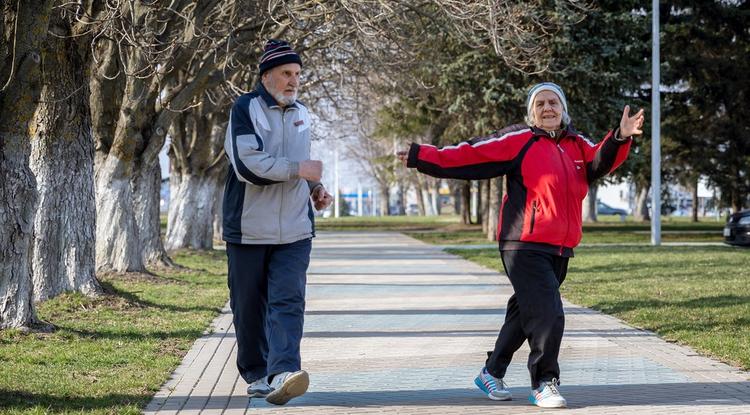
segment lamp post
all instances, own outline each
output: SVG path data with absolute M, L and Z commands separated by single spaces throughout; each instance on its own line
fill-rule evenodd
M 659 18 L 659 0 L 652 0 L 652 129 L 651 133 L 652 137 L 651 171 L 652 175 L 651 180 L 652 195 L 651 200 L 652 209 L 651 220 L 651 242 L 653 246 L 659 246 L 661 243 L 661 227 L 660 214 L 661 210 L 660 195 L 661 182 L 660 171 L 661 166 L 660 159 L 660 61 L 659 39 L 660 37 Z
M 338 139 L 335 144 L 334 155 L 334 217 L 336 218 L 340 217 L 340 212 L 339 208 L 340 204 L 339 173 L 339 152 Z

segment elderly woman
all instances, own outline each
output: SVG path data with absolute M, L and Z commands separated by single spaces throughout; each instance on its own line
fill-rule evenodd
M 533 86 L 528 93 L 526 125 L 512 125 L 485 137 L 474 138 L 456 145 L 439 148 L 429 145 L 412 144 L 409 151 L 398 152 L 399 158 L 409 167 L 435 177 L 474 180 L 507 175 L 507 196 L 503 199 L 498 236 L 501 260 L 514 291 L 508 302 L 505 319 L 494 348 L 474 383 L 492 400 L 511 400 L 511 395 L 503 379 L 514 354 L 527 339 L 531 350 L 528 361 L 532 390 L 529 400 L 540 407 L 566 407 L 566 401 L 558 390 L 560 374 L 558 358 L 564 327 L 564 315 L 559 288 L 566 275 L 569 258 L 573 257 L 573 250 L 581 240 L 582 224 L 582 203 L 590 183 L 615 170 L 627 158 L 633 135 L 641 135 L 644 118 L 642 109 L 631 117 L 629 106 L 625 106 L 618 128 L 608 133 L 601 142 L 595 144 L 572 128 L 565 95 L 559 86 L 549 81 Z

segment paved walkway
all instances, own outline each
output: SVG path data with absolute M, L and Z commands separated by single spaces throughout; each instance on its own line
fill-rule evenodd
M 528 351 L 524 345 L 505 376 L 515 397 L 511 402 L 491 402 L 473 386 L 473 379 L 495 341 L 511 288 L 504 276 L 402 235 L 393 233 L 321 233 L 314 242 L 313 259 L 309 273 L 305 333 L 302 345 L 303 367 L 310 372 L 311 384 L 307 394 L 282 407 L 271 406 L 261 399 L 249 400 L 235 366 L 235 339 L 228 310 L 214 321 L 212 332 L 197 341 L 173 376 L 147 407 L 146 414 L 234 414 L 257 413 L 292 414 L 487 414 L 548 412 L 530 405 L 526 399 L 529 388 L 525 362 Z M 750 375 L 660 339 L 650 333 L 627 326 L 616 319 L 566 302 L 566 331 L 561 351 L 562 389 L 572 413 L 607 414 L 750 414 Z

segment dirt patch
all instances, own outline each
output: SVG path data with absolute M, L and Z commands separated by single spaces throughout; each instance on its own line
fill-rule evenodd
M 114 281 L 128 283 L 170 284 L 184 285 L 189 283 L 182 280 L 149 272 L 111 272 L 96 276 L 100 281 L 105 282 Z M 177 271 L 181 273 L 198 273 L 196 271 L 182 267 L 178 269 L 170 269 L 173 271 Z

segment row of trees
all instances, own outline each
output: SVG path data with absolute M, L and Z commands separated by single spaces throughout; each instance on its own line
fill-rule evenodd
M 376 86 L 376 95 L 390 97 L 385 106 L 370 109 L 368 116 L 375 120 L 367 131 L 360 135 L 360 146 L 370 154 L 368 168 L 380 184 L 383 202 L 390 186 L 416 189 L 418 194 L 426 192 L 425 205 L 437 199 L 437 186 L 434 180 L 402 171 L 387 155 L 389 148 L 406 146 L 410 140 L 443 146 L 523 120 L 525 95 L 530 85 L 544 79 L 560 83 L 566 92 L 574 125 L 597 140 L 617 125 L 624 104 L 651 110 L 651 14 L 639 2 L 600 0 L 591 5 L 584 19 L 574 13 L 565 13 L 567 23 L 556 27 L 546 44 L 546 54 L 537 53 L 538 60 L 524 63 L 532 66 L 523 71 L 486 49 L 469 49 L 455 39 L 434 34 L 422 54 L 421 64 L 402 72 L 397 81 Z M 720 190 L 723 205 L 736 211 L 747 205 L 750 192 L 750 140 L 747 121 L 748 109 L 741 102 L 750 90 L 748 77 L 743 75 L 748 69 L 748 3 L 703 0 L 662 3 L 662 130 L 664 182 L 676 182 L 688 186 L 696 195 L 699 177 L 705 177 Z M 626 179 L 635 184 L 637 196 L 635 216 L 642 221 L 650 219 L 647 205 L 650 186 L 650 129 L 646 127 L 627 163 L 608 180 Z M 596 183 L 591 186 L 584 213 L 588 220 L 595 220 Z M 469 183 L 451 183 L 452 188 L 464 188 L 451 192 L 468 198 Z M 494 209 L 482 216 L 492 221 L 496 213 Z M 493 188 L 484 192 L 494 198 L 498 193 Z M 693 204 L 693 218 L 697 221 L 697 203 Z
M 160 236 L 159 211 L 160 174 L 158 156 L 170 128 L 185 137 L 213 117 L 200 118 L 195 125 L 174 124 L 178 118 L 201 115 L 227 101 L 229 88 L 243 77 L 250 62 L 240 46 L 257 43 L 261 37 L 275 34 L 266 28 L 266 21 L 254 8 L 232 2 L 31 1 L 27 2 L 3 2 L 2 78 L 7 80 L 0 96 L 4 111 L 0 126 L 2 141 L 2 199 L 5 206 L 0 212 L 2 260 L 0 291 L 0 327 L 25 326 L 35 322 L 32 303 L 72 290 L 94 295 L 100 292 L 96 271 L 145 271 L 147 265 L 171 265 Z M 210 178 L 220 169 L 215 147 L 205 144 L 211 141 L 202 137 L 172 151 L 176 163 L 177 181 L 198 171 Z M 265 12 L 273 12 L 275 6 L 269 4 Z M 192 213 L 183 211 L 187 221 Z
M 550 14 L 564 16 L 559 25 L 547 24 L 550 35 L 542 50 L 534 50 L 533 59 L 509 62 L 486 48 L 466 48 L 464 43 L 435 32 L 421 53 L 420 64 L 400 73 L 397 83 L 403 87 L 394 91 L 388 82 L 373 86 L 375 96 L 389 96 L 387 104 L 370 110 L 367 116 L 373 120 L 373 126 L 361 136 L 360 145 L 371 153 L 369 169 L 380 184 L 382 201 L 386 200 L 389 187 L 396 184 L 400 190 L 414 186 L 419 196 L 417 200 L 435 213 L 439 208 L 437 192 L 439 182 L 419 175 L 405 173 L 391 158 L 383 156 L 390 147 L 404 147 L 411 141 L 440 145 L 450 144 L 473 136 L 484 135 L 510 124 L 521 122 L 524 118 L 526 93 L 531 84 L 545 80 L 554 80 L 565 88 L 575 125 L 594 136 L 601 136 L 617 124 L 625 102 L 640 108 L 650 99 L 649 68 L 650 44 L 649 17 L 636 2 L 616 2 L 598 1 L 585 11 L 548 9 Z M 497 212 L 502 191 L 502 181 L 492 180 L 479 186 L 481 204 L 480 215 L 489 239 L 495 238 Z M 460 200 L 464 222 L 469 222 L 470 183 L 451 182 L 452 193 Z M 595 183 L 591 188 L 587 214 L 595 219 Z M 641 159 L 645 155 L 637 154 L 633 159 Z M 621 169 L 620 176 L 629 174 Z
M 372 109 L 381 86 L 402 79 L 398 74 L 421 66 L 421 50 L 430 47 L 434 37 L 449 39 L 456 47 L 488 49 L 504 63 L 522 68 L 536 68 L 549 47 L 548 29 L 567 25 L 567 19 L 541 7 L 551 5 L 561 12 L 581 13 L 576 1 L 533 2 L 523 7 L 504 1 L 461 2 L 452 0 L 387 1 L 383 0 L 296 1 L 264 0 L 65 1 L 59 0 L 2 1 L 0 60 L 0 244 L 0 328 L 35 325 L 34 303 L 70 290 L 96 296 L 101 290 L 95 275 L 102 272 L 144 272 L 148 267 L 172 265 L 166 249 L 211 247 L 225 162 L 221 144 L 229 107 L 236 96 L 252 88 L 257 81 L 257 58 L 266 39 L 283 38 L 293 42 L 305 61 L 307 102 L 315 108 L 317 100 L 348 105 L 350 96 L 369 97 Z M 170 207 L 166 240 L 160 238 L 159 209 L 160 170 L 157 155 L 170 135 Z
M 0 29 L 0 233 L 0 328 L 34 325 L 33 303 L 69 290 L 98 295 L 97 272 L 142 272 L 152 266 L 172 266 L 167 249 L 211 247 L 226 164 L 221 145 L 230 104 L 257 82 L 256 61 L 266 38 L 283 38 L 292 42 L 303 56 L 307 76 L 304 99 L 321 116 L 325 140 L 335 139 L 331 131 L 355 132 L 360 140 L 354 150 L 379 184 L 385 213 L 391 186 L 420 188 L 422 209 L 439 210 L 437 181 L 404 172 L 394 160 L 394 151 L 412 141 L 443 145 L 521 121 L 527 87 L 538 80 L 555 80 L 565 88 L 575 125 L 596 138 L 615 125 L 624 104 L 647 107 L 650 100 L 650 14 L 636 1 L 533 1 L 529 2 L 433 0 L 327 0 L 313 1 L 251 0 L 169 0 L 148 2 L 125 0 L 2 0 Z M 726 204 L 736 210 L 746 203 L 750 185 L 748 172 L 750 148 L 745 101 L 748 89 L 748 4 L 743 1 L 674 1 L 662 4 L 663 142 L 667 179 L 693 183 L 703 175 L 719 188 Z M 649 181 L 650 137 L 646 133 L 618 175 L 633 180 L 642 196 L 640 215 L 645 216 Z M 160 237 L 158 153 L 170 135 L 171 199 L 166 240 Z M 482 213 L 489 234 L 493 236 L 502 181 L 483 182 Z M 454 183 L 454 190 L 468 198 L 468 184 Z

